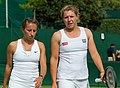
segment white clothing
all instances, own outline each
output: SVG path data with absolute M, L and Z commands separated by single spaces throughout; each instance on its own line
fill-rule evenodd
M 38 68 L 40 56 L 40 51 L 37 40 L 34 40 L 34 43 L 31 49 L 31 51 L 25 51 L 21 41 L 21 39 L 18 39 L 17 47 L 15 52 L 13 56 L 13 68 L 11 74 L 9 83 L 9 87 L 7 88 L 35 88 L 35 82 L 34 84 L 35 77 L 36 79 L 39 75 L 39 68 Z
M 114 61 L 113 57 L 108 57 L 108 61 Z
M 60 47 L 59 63 L 58 67 L 57 80 L 66 79 L 74 79 L 81 80 L 86 79 L 88 78 L 88 74 L 87 59 L 88 40 L 84 29 L 83 27 L 79 27 L 80 31 L 80 36 L 75 38 L 70 38 L 65 34 L 64 29 L 62 29 L 60 30 L 62 37 L 61 36 Z
M 72 80 L 66 79 L 62 79 L 63 80 L 59 80 L 57 83 L 59 88 L 90 88 L 88 79 L 82 80 Z

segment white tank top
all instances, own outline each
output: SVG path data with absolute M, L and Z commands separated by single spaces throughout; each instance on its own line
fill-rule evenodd
M 18 40 L 18 41 L 16 50 L 13 56 L 13 67 L 10 79 L 10 82 L 8 83 L 15 83 L 13 82 L 20 84 L 26 84 L 26 87 L 24 88 L 29 88 L 27 87 L 31 88 L 31 87 L 27 85 L 30 84 L 31 84 L 33 87 L 35 78 L 39 76 L 39 72 L 38 67 L 40 56 L 40 51 L 37 40 L 34 40 L 34 43 L 31 49 L 31 51 L 25 51 L 22 44 L 21 39 Z M 11 85 L 13 84 L 8 84 Z
M 87 51 L 88 41 L 85 31 L 83 27 L 79 27 L 80 31 L 80 36 L 75 38 L 70 38 L 65 34 L 64 29 L 62 29 L 60 30 L 62 37 L 61 36 L 60 47 L 60 52 L 59 59 L 58 72 L 57 77 L 58 81 L 60 79 L 86 79 L 88 78 L 88 74 L 87 59 Z

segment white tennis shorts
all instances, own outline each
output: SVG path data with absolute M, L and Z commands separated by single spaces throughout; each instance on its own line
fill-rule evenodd
M 77 80 L 65 79 L 61 79 L 63 80 L 58 80 L 57 84 L 58 82 L 58 88 L 90 88 L 88 79 L 81 80 Z

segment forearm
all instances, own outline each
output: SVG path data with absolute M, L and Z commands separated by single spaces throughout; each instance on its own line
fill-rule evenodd
M 50 69 L 52 81 L 52 83 L 56 83 L 56 79 L 57 71 L 57 60 L 56 59 L 52 59 L 50 62 Z
M 11 71 L 11 67 L 6 66 L 5 72 L 4 73 L 4 77 L 3 88 L 6 88 L 7 84 Z
M 102 79 L 105 73 L 101 59 L 99 55 L 98 56 L 98 57 L 93 59 L 94 62 L 98 69 L 99 69 L 100 73 L 100 76 Z
M 43 79 L 45 75 L 46 75 L 47 69 L 47 68 L 46 64 L 42 64 L 44 65 L 41 65 L 40 75 Z
M 56 73 L 57 73 L 55 69 L 52 68 L 55 66 L 51 66 L 51 73 L 52 83 L 56 83 Z
M 95 64 L 99 70 L 100 72 L 104 72 L 104 70 L 101 58 L 100 58 L 99 54 L 96 54 L 96 55 L 92 57 Z

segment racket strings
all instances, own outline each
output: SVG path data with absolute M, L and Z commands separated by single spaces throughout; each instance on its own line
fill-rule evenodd
M 113 68 L 110 68 L 106 70 L 106 81 L 109 88 L 115 88 L 115 74 Z

